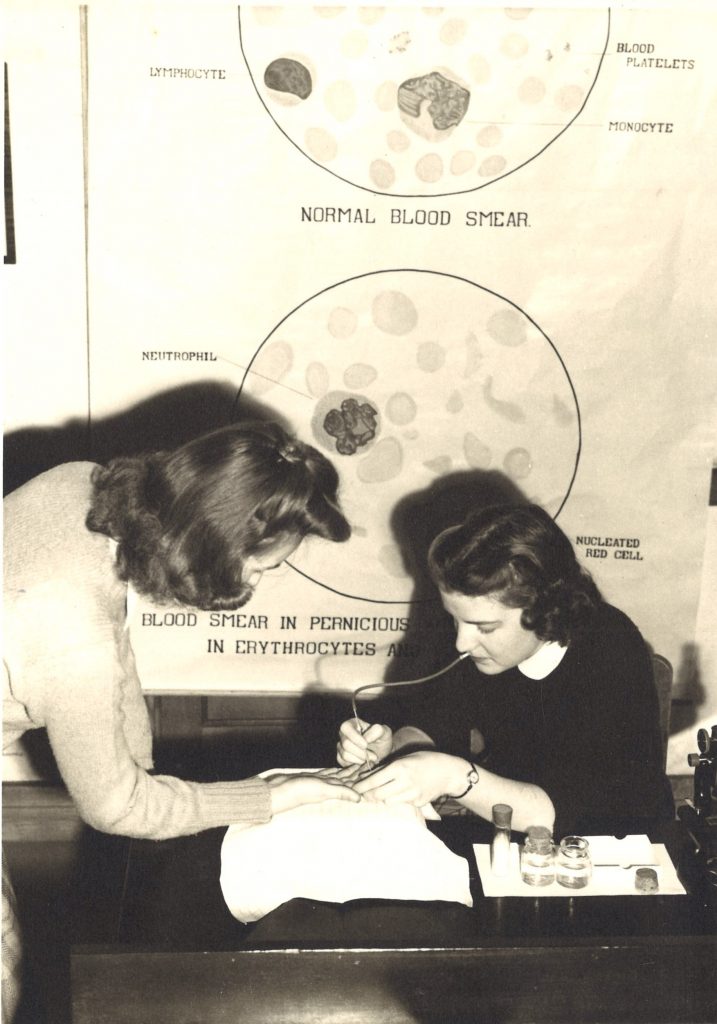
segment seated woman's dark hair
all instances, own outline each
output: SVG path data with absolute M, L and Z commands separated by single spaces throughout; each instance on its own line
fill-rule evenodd
M 173 451 L 113 459 L 106 467 L 96 466 L 92 475 L 93 492 L 86 527 L 118 541 L 117 566 L 120 577 L 159 603 L 181 603 L 208 610 L 238 608 L 250 598 L 252 590 L 241 581 L 244 560 L 288 538 L 301 539 L 311 534 L 333 541 L 346 541 L 352 531 L 340 508 L 337 495 L 339 480 L 335 467 L 318 450 L 289 436 L 277 423 L 239 422 L 193 440 Z
M 447 529 L 434 540 L 429 551 L 429 567 L 433 580 L 441 590 L 474 596 L 490 594 L 506 606 L 522 609 L 521 625 L 546 641 L 555 641 L 565 646 L 579 627 L 586 622 L 602 599 L 589 573 L 579 565 L 569 539 L 541 507 L 534 505 L 507 504 L 489 507 L 470 515 L 461 525 Z

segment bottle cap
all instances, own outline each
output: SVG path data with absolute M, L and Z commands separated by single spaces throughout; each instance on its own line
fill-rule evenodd
M 529 844 L 538 854 L 547 854 L 552 848 L 552 836 L 550 830 L 544 826 L 530 826 L 527 830 L 526 844 Z
M 532 838 L 538 840 L 547 839 L 551 838 L 550 830 L 544 826 L 537 826 L 529 826 L 526 833 Z
M 511 826 L 512 814 L 513 810 L 511 806 L 503 803 L 499 803 L 492 806 L 492 815 L 493 823 L 496 825 L 509 828 Z

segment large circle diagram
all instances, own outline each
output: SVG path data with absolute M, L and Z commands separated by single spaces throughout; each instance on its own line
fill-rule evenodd
M 319 584 L 346 596 L 377 602 L 410 602 L 413 585 L 391 527 L 393 511 L 403 499 L 431 487 L 440 477 L 467 471 L 499 472 L 527 497 L 557 516 L 568 496 L 576 473 L 581 443 L 579 406 L 567 369 L 555 346 L 535 322 L 513 302 L 462 277 L 427 270 L 396 269 L 356 276 L 322 290 L 288 314 L 256 350 L 245 372 L 238 396 L 238 411 L 255 409 L 257 402 L 276 410 L 300 439 L 315 446 L 330 458 L 339 471 L 341 503 L 354 531 L 345 544 L 304 544 L 292 558 L 292 566 Z
M 417 8 L 397 5 L 389 7 L 241 7 L 239 19 L 240 46 L 250 75 L 263 105 L 284 135 L 315 163 L 345 181 L 377 193 L 408 197 L 446 195 L 476 190 L 520 168 L 540 154 L 574 122 L 584 108 L 599 73 L 609 38 L 610 10 L 519 8 Z

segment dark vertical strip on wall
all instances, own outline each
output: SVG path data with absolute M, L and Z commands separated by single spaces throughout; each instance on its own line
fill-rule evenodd
M 15 222 L 14 211 L 14 198 L 12 172 L 9 90 L 9 75 L 7 62 L 4 66 L 4 206 L 5 228 L 5 245 L 4 264 L 16 264 Z

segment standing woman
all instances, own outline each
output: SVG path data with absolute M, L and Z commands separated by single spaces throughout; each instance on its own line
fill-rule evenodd
M 329 798 L 360 799 L 336 777 L 275 774 L 268 780 L 260 778 L 203 784 L 152 774 L 152 736 L 126 621 L 128 585 L 160 604 L 179 604 L 207 610 L 239 608 L 249 600 L 264 571 L 281 563 L 310 535 L 334 542 L 346 541 L 351 530 L 339 506 L 337 470 L 314 448 L 292 439 L 276 424 L 246 421 L 212 432 L 173 451 L 113 459 L 106 468 L 86 462 L 66 463 L 48 471 L 13 492 L 4 501 L 4 643 L 3 748 L 31 729 L 45 727 L 61 776 L 83 820 L 100 831 L 158 840 L 240 822 L 265 822 L 279 811 Z M 7 933 L 12 950 L 12 893 L 3 868 L 3 952 Z M 4 1019 L 12 1020 L 12 977 L 3 991 Z

